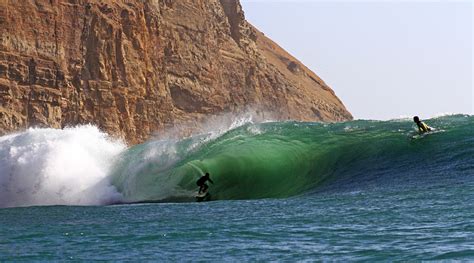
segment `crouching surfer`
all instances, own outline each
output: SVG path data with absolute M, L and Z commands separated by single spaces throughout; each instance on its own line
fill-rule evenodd
M 210 193 L 209 195 L 208 190 L 209 186 L 205 183 L 208 181 L 212 183 L 213 185 L 213 181 L 210 178 L 210 177 L 209 173 L 204 174 L 206 175 L 200 177 L 197 181 L 196 184 L 200 187 L 197 195 L 196 198 L 197 201 L 208 201 L 210 198 Z
M 427 132 L 432 131 L 433 128 L 429 126 L 420 120 L 418 116 L 414 116 L 414 118 L 413 119 L 416 124 L 418 128 L 419 133 L 422 134 Z
M 198 194 L 202 194 L 206 192 L 209 186 L 205 183 L 208 181 L 212 183 L 214 182 L 210 179 L 210 177 L 209 173 L 206 173 L 206 174 L 198 179 L 196 183 L 198 187 L 199 186 L 200 187 L 199 190 Z

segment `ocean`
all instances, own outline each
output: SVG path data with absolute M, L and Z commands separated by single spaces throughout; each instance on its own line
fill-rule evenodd
M 172 261 L 282 261 L 347 260 L 352 261 L 451 260 L 474 260 L 474 115 L 447 115 L 425 120 L 436 131 L 419 137 L 411 119 L 385 121 L 361 120 L 339 123 L 270 122 L 256 123 L 246 121 L 183 139 L 156 139 L 130 147 L 89 125 L 61 129 L 32 129 L 0 137 L 0 261 L 35 260 L 135 260 Z M 207 171 L 215 184 L 210 184 L 211 202 L 195 202 L 196 180 Z

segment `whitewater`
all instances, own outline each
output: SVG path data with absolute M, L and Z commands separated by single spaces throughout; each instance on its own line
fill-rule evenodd
M 158 139 L 130 147 L 100 131 L 97 127 L 89 125 L 63 129 L 31 129 L 0 138 L 0 207 L 43 205 L 101 205 L 153 201 L 192 201 L 196 190 L 195 181 L 207 171 L 216 183 L 210 187 L 215 200 L 274 198 L 282 198 L 325 190 L 363 187 L 402 187 L 406 181 L 433 182 L 449 174 L 445 179 L 472 176 L 474 151 L 473 132 L 474 117 L 467 115 L 449 115 L 427 120 L 438 132 L 416 140 L 411 137 L 416 134 L 412 122 L 408 119 L 385 121 L 360 120 L 342 123 L 322 123 L 276 122 L 254 123 L 248 118 L 233 123 L 228 127 L 182 139 Z
M 186 138 L 179 138 L 174 131 L 157 136 L 142 144 L 129 146 L 90 125 L 58 129 L 32 129 L 0 137 L 0 261 L 89 260 L 212 261 L 367 261 L 474 260 L 474 116 L 458 114 L 434 117 L 425 121 L 437 131 L 418 137 L 411 118 L 386 121 L 360 120 L 341 123 L 257 122 L 244 118 L 207 126 L 208 130 Z M 215 184 L 210 184 L 211 202 L 198 203 L 193 199 L 197 189 L 195 182 L 204 172 L 209 172 Z

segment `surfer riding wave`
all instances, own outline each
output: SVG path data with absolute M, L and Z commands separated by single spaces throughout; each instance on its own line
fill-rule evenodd
M 208 190 L 209 186 L 205 183 L 208 181 L 212 183 L 212 184 L 214 183 L 210 178 L 210 177 L 209 173 L 206 173 L 206 174 L 198 179 L 196 183 L 198 187 L 199 186 L 200 187 L 198 193 L 199 194 L 205 193 Z

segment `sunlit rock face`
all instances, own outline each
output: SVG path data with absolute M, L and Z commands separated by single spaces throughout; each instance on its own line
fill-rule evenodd
M 329 87 L 315 74 L 247 22 L 239 2 L 232 0 L 158 0 L 138 1 L 86 0 L 28 0 L 22 1 L 6 0 L 0 2 L 0 135 L 33 126 L 58 128 L 91 122 L 109 133 L 122 138 L 132 144 L 144 141 L 154 132 L 178 125 L 197 128 L 201 120 L 211 115 L 245 112 L 249 110 L 275 120 L 340 121 L 352 119 L 351 115 Z

